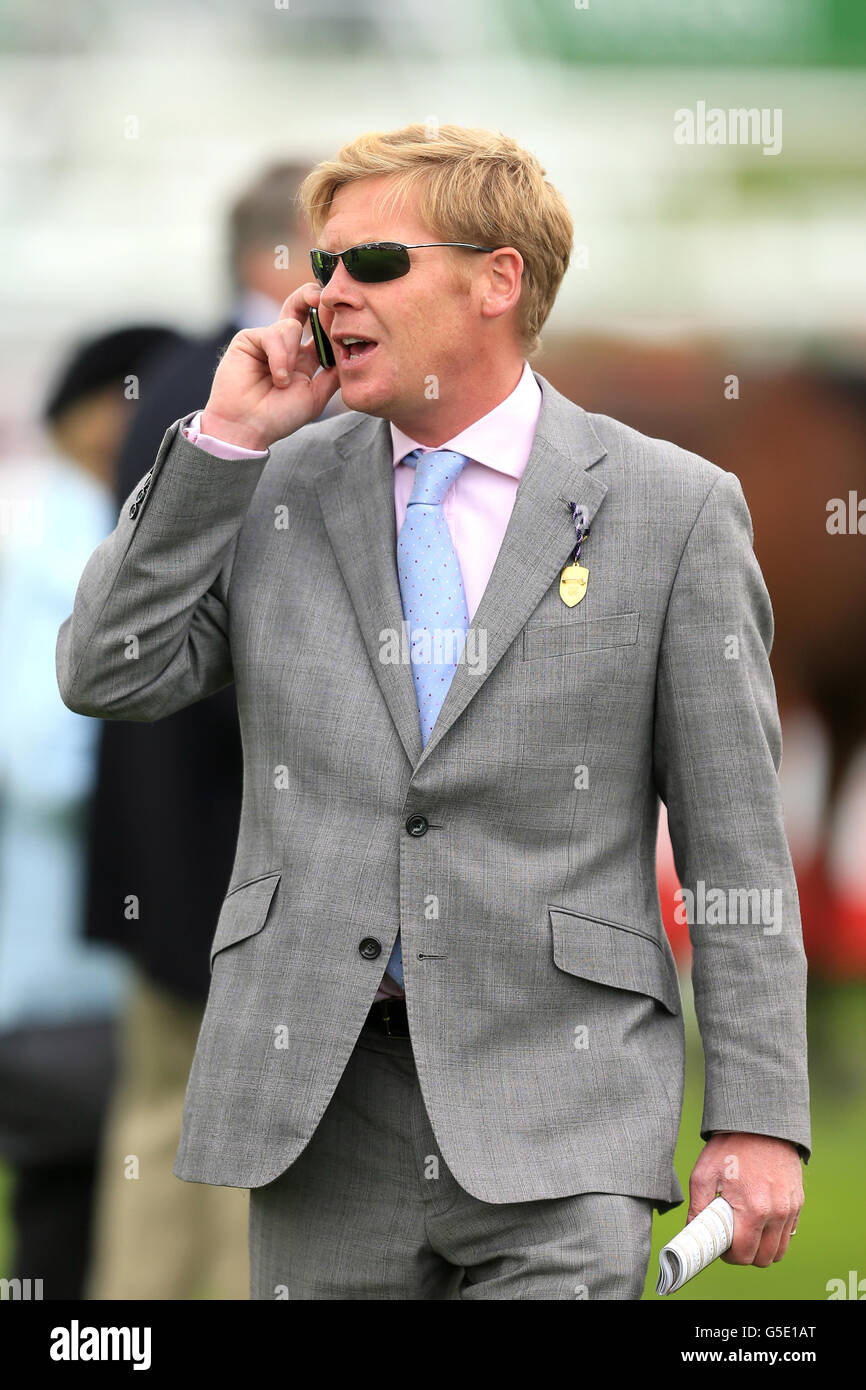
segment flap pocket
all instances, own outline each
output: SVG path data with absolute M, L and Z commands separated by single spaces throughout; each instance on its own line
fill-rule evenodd
M 681 1013 L 681 1002 L 675 966 L 656 939 L 629 927 L 578 914 L 569 910 L 548 906 L 553 940 L 553 957 L 556 965 L 568 973 L 613 987 L 648 995 L 659 1001 L 672 1015 Z
M 572 655 L 635 644 L 638 636 L 640 614 L 636 611 L 597 617 L 580 617 L 527 625 L 524 629 L 523 654 L 524 660 L 565 655 Z
M 212 971 L 215 956 L 220 951 L 259 932 L 265 924 L 275 889 L 281 877 L 281 871 L 273 871 L 245 882 L 230 890 L 223 902 L 210 952 L 210 966 Z

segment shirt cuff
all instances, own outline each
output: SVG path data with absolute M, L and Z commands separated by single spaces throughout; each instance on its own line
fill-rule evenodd
M 226 460 L 239 459 L 260 459 L 267 456 L 267 450 L 259 451 L 248 449 L 242 446 L 231 444 L 200 432 L 201 419 L 203 411 L 199 410 L 192 417 L 182 422 L 181 427 L 185 438 L 191 443 L 211 454 Z

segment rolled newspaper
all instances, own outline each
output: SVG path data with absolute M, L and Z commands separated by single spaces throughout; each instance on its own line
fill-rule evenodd
M 665 1295 L 676 1291 L 729 1248 L 733 1239 L 734 1214 L 730 1204 L 722 1197 L 718 1196 L 660 1251 L 660 1267 L 656 1290 L 658 1295 Z

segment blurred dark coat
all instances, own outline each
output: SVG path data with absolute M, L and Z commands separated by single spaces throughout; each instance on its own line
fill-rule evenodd
M 97 784 L 91 803 L 86 928 L 88 937 L 123 945 L 152 980 L 190 1000 L 205 1003 L 209 981 L 208 951 L 231 872 L 237 838 L 242 792 L 242 751 L 233 685 L 154 724 L 104 720 Z M 116 491 L 118 509 L 153 464 L 166 429 L 177 419 L 205 405 L 221 351 L 239 329 L 229 322 L 218 333 L 172 350 L 142 384 L 139 409 L 119 461 Z M 138 918 L 126 919 L 126 901 L 134 895 L 138 902 Z

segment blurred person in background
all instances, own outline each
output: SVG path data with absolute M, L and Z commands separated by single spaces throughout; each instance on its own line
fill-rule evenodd
M 128 327 L 101 336 L 76 349 L 63 367 L 45 405 L 43 419 L 52 450 L 45 458 L 4 466 L 0 488 L 0 667 L 5 675 L 0 685 L 0 1156 L 12 1170 L 13 1278 L 40 1280 L 44 1299 L 82 1298 L 90 1245 L 90 1224 L 99 1134 L 115 1061 L 116 1020 L 128 982 L 121 953 L 83 938 L 87 803 L 93 789 L 99 722 L 72 714 L 58 696 L 53 654 L 56 623 L 72 601 L 84 559 L 115 525 L 114 474 L 116 458 L 135 409 L 136 383 L 155 354 L 176 342 L 175 334 L 158 327 Z
M 242 754 L 234 689 L 230 687 L 158 723 L 104 722 L 90 841 L 88 932 L 96 940 L 123 945 L 134 962 L 118 1081 L 105 1131 L 90 1296 L 97 1299 L 247 1298 L 247 1193 L 183 1183 L 172 1174 L 186 1085 L 209 984 L 208 951 L 234 857 L 242 792 Z M 205 405 L 221 353 L 237 331 L 277 316 L 284 299 L 309 277 L 310 230 L 294 199 L 310 166 L 280 162 L 267 168 L 235 201 L 228 218 L 228 262 L 234 302 L 226 319 L 211 335 L 178 343 L 159 364 L 123 451 L 118 468 L 117 505 L 139 489 L 169 425 L 196 404 Z M 131 1180 L 126 1156 L 133 1154 L 139 1163 Z

